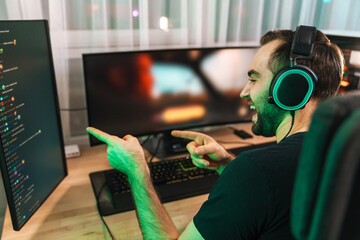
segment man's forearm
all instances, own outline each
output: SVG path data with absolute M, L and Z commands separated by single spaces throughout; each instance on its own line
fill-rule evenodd
M 133 196 L 135 203 L 140 226 L 143 234 L 144 239 L 177 239 L 180 235 L 172 221 L 161 203 L 151 181 L 150 176 L 147 176 L 147 174 L 140 174 L 133 177 L 129 177 L 129 181 L 132 191 Z

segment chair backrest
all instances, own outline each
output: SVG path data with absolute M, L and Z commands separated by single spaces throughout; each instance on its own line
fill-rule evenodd
M 334 227 L 329 230 L 329 226 L 341 225 L 343 221 L 339 221 L 337 214 L 345 214 L 342 218 L 347 219 L 347 214 L 344 213 L 347 208 L 349 199 L 355 198 L 358 196 L 348 196 L 352 191 L 346 193 L 341 191 L 346 189 L 341 187 L 345 180 L 342 176 L 348 174 L 347 164 L 357 164 L 350 152 L 360 149 L 359 145 L 353 145 L 348 141 L 355 140 L 360 134 L 357 121 L 360 122 L 356 113 L 360 107 L 360 91 L 355 91 L 344 96 L 340 96 L 326 101 L 320 105 L 314 114 L 310 128 L 305 138 L 295 181 L 291 211 L 291 227 L 295 238 L 299 240 L 306 239 L 332 239 L 326 234 L 330 234 L 336 239 L 338 232 L 343 230 L 342 226 Z M 342 199 L 342 206 L 338 205 L 340 200 L 338 198 Z M 356 170 L 353 166 L 352 170 L 356 172 Z M 352 179 L 349 183 L 356 180 Z M 337 199 L 334 194 L 338 196 Z
M 312 225 L 313 231 L 311 232 L 310 239 L 322 239 L 333 240 L 337 239 L 346 240 L 360 239 L 360 229 L 357 225 L 360 221 L 360 190 L 359 186 L 360 180 L 360 108 L 351 114 L 338 130 L 333 139 L 327 155 L 326 165 L 324 167 L 323 177 L 319 189 L 318 199 L 314 211 L 314 217 Z

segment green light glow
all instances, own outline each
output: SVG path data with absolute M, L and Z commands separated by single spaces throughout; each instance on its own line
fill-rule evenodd
M 280 85 L 284 78 L 291 74 L 298 74 L 304 76 L 307 81 L 309 85 L 308 91 L 307 92 L 302 102 L 295 106 L 287 106 L 281 103 L 278 98 L 278 95 L 276 94 L 273 95 L 273 98 L 276 104 L 283 109 L 286 110 L 290 111 L 299 109 L 305 105 L 308 101 L 310 97 L 314 87 L 314 84 L 310 76 L 305 72 L 301 70 L 297 69 L 291 69 L 282 74 L 277 81 L 274 87 L 273 93 L 278 93 L 278 89 Z
M 181 162 L 179 162 L 179 164 L 183 171 L 189 171 L 193 170 L 197 168 L 196 166 L 189 168 L 185 168 Z

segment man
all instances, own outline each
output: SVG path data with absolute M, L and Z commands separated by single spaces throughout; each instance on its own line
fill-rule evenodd
M 108 159 L 113 167 L 127 174 L 136 205 L 140 225 L 145 239 L 278 239 L 292 239 L 289 224 L 289 213 L 292 189 L 296 167 L 300 152 L 303 138 L 309 126 L 312 114 L 319 102 L 336 94 L 342 77 L 343 67 L 343 56 L 338 47 L 330 42 L 323 33 L 317 31 L 312 56 L 308 59 L 298 59 L 297 63 L 311 68 L 318 78 L 314 91 L 306 105 L 299 110 L 289 111 L 281 109 L 269 100 L 269 88 L 275 74 L 281 69 L 290 65 L 290 51 L 294 36 L 294 32 L 289 30 L 274 30 L 264 35 L 261 40 L 261 47 L 255 57 L 248 72 L 249 81 L 241 93 L 241 97 L 247 99 L 249 106 L 257 111 L 252 120 L 253 124 L 252 129 L 254 134 L 266 136 L 276 136 L 278 144 L 265 148 L 244 152 L 236 157 L 229 153 L 211 137 L 201 133 L 186 131 L 173 131 L 171 135 L 194 140 L 188 144 L 187 148 L 196 166 L 214 169 L 221 175 L 211 192 L 208 199 L 181 235 L 177 230 L 159 200 L 151 182 L 149 170 L 145 160 L 143 151 L 137 139 L 129 135 L 122 139 L 102 132 L 93 128 L 88 128 L 88 132 L 108 144 Z

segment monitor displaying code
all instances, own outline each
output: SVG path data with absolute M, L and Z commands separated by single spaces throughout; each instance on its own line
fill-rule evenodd
M 19 230 L 28 220 L 67 174 L 64 152 L 62 134 L 52 58 L 47 22 L 42 20 L 34 21 L 0 21 L 0 136 L 1 140 L 0 155 L 0 165 L 14 229 Z

